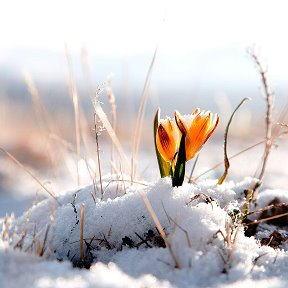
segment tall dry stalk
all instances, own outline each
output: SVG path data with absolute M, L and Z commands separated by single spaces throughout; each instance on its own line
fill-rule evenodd
M 98 126 L 97 113 L 94 112 L 94 125 L 95 135 L 97 158 L 98 166 L 99 178 L 100 184 L 101 200 L 103 200 L 104 192 L 102 182 L 102 173 L 101 169 L 100 152 L 99 137 L 99 133 L 101 133 L 100 129 L 103 129 Z M 97 101 L 97 100 L 98 99 L 94 100 Z
M 110 104 L 111 118 L 111 124 L 114 131 L 116 131 L 116 101 L 115 96 L 112 89 L 112 75 L 109 75 L 107 80 L 107 84 L 106 89 L 108 99 Z M 114 162 L 115 164 L 114 157 L 114 149 L 115 149 L 113 141 L 111 140 L 111 163 L 111 176 L 114 172 L 115 174 L 115 169 L 113 167 Z
M 78 93 L 75 80 L 74 74 L 73 72 L 72 61 L 67 45 L 65 45 L 65 52 L 67 63 L 69 74 L 69 88 L 70 94 L 72 101 L 74 110 L 75 128 L 76 145 L 77 157 L 76 170 L 77 168 L 77 184 L 79 187 L 80 183 L 79 166 L 78 164 L 80 159 L 80 148 L 81 142 L 80 133 L 81 135 L 80 126 L 80 117 L 79 104 Z
M 23 74 L 26 85 L 32 100 L 33 105 L 36 117 L 37 124 L 38 124 L 40 129 L 40 133 L 43 134 L 43 138 L 45 138 L 45 142 L 47 145 L 47 152 L 50 163 L 55 175 L 58 175 L 58 171 L 59 165 L 57 159 L 55 156 L 55 151 L 51 144 L 49 140 L 49 134 L 53 133 L 58 133 L 58 130 L 55 124 L 51 120 L 48 113 L 43 104 L 38 90 L 35 84 L 31 75 L 28 71 L 24 71 Z
M 227 152 L 227 142 L 229 129 L 232 122 L 234 116 L 238 109 L 248 100 L 250 100 L 250 98 L 244 98 L 236 107 L 231 115 L 226 127 L 224 135 L 224 158 L 225 170 L 223 174 L 218 181 L 218 185 L 221 185 L 225 180 L 228 174 L 228 171 L 230 167 L 230 164 Z
M 153 68 L 157 54 L 158 49 L 158 45 L 157 45 L 154 52 L 146 77 L 143 89 L 142 91 L 140 104 L 138 112 L 137 117 L 134 135 L 133 140 L 132 150 L 131 169 L 131 183 L 133 183 L 134 178 L 136 175 L 138 156 L 142 133 L 144 118 L 145 113 L 147 104 L 149 88 L 152 75 Z
M 272 94 L 268 82 L 267 73 L 267 69 L 264 68 L 258 56 L 251 48 L 248 52 L 255 64 L 260 74 L 263 88 L 264 92 L 264 97 L 266 102 L 265 135 L 266 140 L 265 142 L 265 146 L 262 159 L 262 163 L 260 171 L 258 176 L 259 182 L 254 185 L 253 189 L 253 202 L 256 203 L 257 194 L 263 180 L 267 164 L 268 159 L 270 154 L 273 143 L 272 130 L 272 115 L 273 103 Z

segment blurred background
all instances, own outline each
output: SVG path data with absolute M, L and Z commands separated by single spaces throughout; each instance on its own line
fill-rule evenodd
M 268 71 L 269 82 L 275 98 L 274 109 L 275 122 L 288 101 L 288 53 L 288 42 L 285 36 L 288 25 L 286 1 L 222 1 L 135 1 L 129 0 L 83 1 L 34 1 L 1 1 L 0 18 L 0 146 L 11 153 L 56 193 L 63 189 L 75 187 L 79 162 L 79 157 L 75 159 L 76 144 L 74 110 L 70 92 L 76 87 L 81 111 L 81 157 L 96 162 L 96 148 L 94 138 L 93 110 L 89 94 L 94 93 L 99 85 L 103 89 L 99 99 L 111 122 L 110 104 L 107 95 L 107 82 L 111 86 L 115 97 L 117 113 L 116 132 L 130 160 L 136 120 L 145 81 L 156 47 L 158 47 L 148 92 L 148 99 L 140 148 L 139 177 L 148 174 L 155 180 L 157 165 L 154 155 L 152 133 L 153 117 L 157 108 L 161 107 L 162 115 L 173 115 L 175 108 L 184 114 L 191 113 L 196 106 L 220 114 L 221 121 L 216 133 L 200 155 L 197 174 L 223 160 L 222 142 L 224 129 L 233 110 L 244 96 L 253 99 L 246 103 L 236 115 L 230 130 L 231 140 L 229 147 L 231 155 L 263 139 L 265 132 L 264 122 L 266 106 L 262 93 L 260 76 L 246 49 L 254 48 Z M 0 153 L 0 216 L 13 210 L 19 213 L 41 194 L 36 183 L 10 160 L 5 153 Z M 286 187 L 288 168 L 279 165 L 279 161 L 287 161 L 287 139 L 283 138 L 270 162 L 267 186 Z M 241 156 L 231 170 L 231 179 L 240 179 L 246 176 L 253 176 L 264 149 L 260 147 Z M 110 140 L 104 130 L 101 136 L 101 152 L 104 173 L 110 172 Z M 80 184 L 84 184 L 90 181 L 85 171 Z M 218 177 L 222 173 L 221 169 L 210 176 Z

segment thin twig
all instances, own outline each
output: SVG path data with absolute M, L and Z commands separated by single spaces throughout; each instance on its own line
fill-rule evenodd
M 261 63 L 259 58 L 253 50 L 249 50 L 248 52 L 256 65 L 259 71 L 261 78 L 262 84 L 264 89 L 266 104 L 266 116 L 265 121 L 266 125 L 265 130 L 265 135 L 266 139 L 264 152 L 263 155 L 262 165 L 258 178 L 261 184 L 264 177 L 264 174 L 266 169 L 267 163 L 273 142 L 272 135 L 272 113 L 273 103 L 272 96 L 268 82 L 267 75 L 267 70 L 264 69 L 262 63 Z M 257 188 L 254 186 L 253 200 L 254 204 L 256 201 L 258 188 L 262 185 L 258 185 Z
M 288 215 L 288 212 L 284 213 L 276 215 L 262 219 L 253 221 L 254 222 L 245 223 L 245 225 L 250 226 L 248 225 L 253 225 L 264 222 L 278 218 L 284 217 Z
M 274 204 L 271 205 L 255 210 L 248 213 L 247 214 L 246 216 L 254 214 L 257 214 L 270 209 L 273 208 L 275 208 L 280 207 L 284 205 L 288 205 L 288 203 L 282 202 L 284 203 Z
M 244 98 L 240 103 L 235 109 L 232 114 L 227 124 L 224 135 L 224 159 L 225 169 L 224 173 L 220 178 L 218 181 L 218 184 L 221 185 L 225 180 L 228 174 L 228 171 L 230 166 L 229 159 L 227 153 L 227 141 L 229 128 L 236 112 L 247 100 L 250 100 L 250 98 Z

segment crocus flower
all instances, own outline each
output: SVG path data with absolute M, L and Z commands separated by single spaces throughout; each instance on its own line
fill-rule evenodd
M 197 152 L 198 152 L 214 131 L 219 121 L 219 117 L 216 113 L 214 117 L 210 111 L 204 112 L 206 111 L 201 112 L 199 108 L 196 108 L 192 114 L 183 116 L 177 111 L 175 113 L 175 119 L 180 131 L 186 135 L 185 143 L 186 155 L 186 161 L 187 161 L 194 157 Z
M 176 123 L 169 118 L 165 119 L 160 119 L 159 124 L 156 135 L 156 145 L 159 152 L 165 161 L 170 162 L 170 163 L 174 160 L 175 156 L 178 151 L 180 143 L 181 135 L 181 133 L 178 128 Z

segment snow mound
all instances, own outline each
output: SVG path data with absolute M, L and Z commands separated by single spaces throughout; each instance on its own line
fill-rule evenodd
M 7 287 L 13 287 L 7 275 L 13 274 L 12 268 L 5 274 L 6 265 L 10 265 L 19 275 L 16 282 L 23 287 L 85 287 L 233 287 L 240 287 L 253 285 L 259 287 L 282 287 L 288 284 L 287 268 L 288 264 L 288 253 L 284 250 L 276 250 L 266 246 L 262 246 L 252 237 L 246 237 L 243 228 L 232 225 L 231 212 L 240 208 L 245 198 L 245 191 L 253 182 L 253 178 L 247 178 L 238 183 L 228 182 L 220 186 L 213 180 L 208 180 L 195 185 L 185 183 L 182 187 L 172 188 L 170 179 L 166 178 L 153 183 L 132 184 L 127 183 L 112 182 L 106 177 L 103 184 L 105 191 L 103 200 L 92 185 L 76 190 L 67 192 L 58 197 L 59 204 L 53 199 L 47 199 L 35 205 L 16 221 L 10 233 L 15 235 L 9 246 L 21 246 L 22 252 L 11 250 L 4 242 L 0 242 L 0 256 L 7 264 L 0 263 L 0 278 L 7 276 Z M 92 263 L 90 270 L 73 269 L 68 260 L 78 265 L 80 256 L 80 237 L 81 207 L 85 204 L 84 216 L 85 261 Z M 171 247 L 172 253 L 167 249 L 143 200 L 143 196 L 147 197 L 163 228 Z M 42 244 L 44 258 L 30 256 L 22 251 L 36 251 L 36 242 Z M 260 194 L 259 205 L 267 205 L 272 197 L 270 192 L 265 191 Z M 280 199 L 287 201 L 287 192 L 280 191 Z M 23 282 L 25 271 L 33 274 Z M 231 233 L 231 241 L 227 241 L 227 232 Z M 25 239 L 21 236 L 25 230 Z

